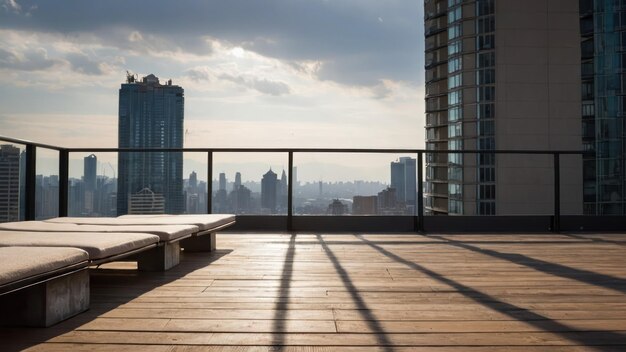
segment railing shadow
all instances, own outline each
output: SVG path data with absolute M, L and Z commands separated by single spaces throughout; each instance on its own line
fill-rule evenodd
M 104 268 L 96 269 L 90 269 L 90 287 L 92 304 L 89 310 L 48 328 L 32 328 L 6 327 L 0 328 L 0 350 L 4 352 L 17 351 L 22 351 L 45 342 L 55 337 L 71 332 L 92 321 L 101 315 L 129 302 L 140 296 L 157 288 L 172 282 L 194 271 L 205 267 L 210 264 L 231 253 L 232 249 L 219 249 L 209 253 L 181 254 L 181 264 L 165 272 L 142 272 L 135 270 L 108 269 Z M 98 291 L 98 287 L 118 287 L 126 289 L 124 294 L 118 293 L 106 298 L 107 304 L 96 304 L 99 298 L 94 301 L 94 297 L 103 297 Z M 86 346 L 90 344 L 85 342 Z
M 358 290 L 352 281 L 347 271 L 343 268 L 338 259 L 323 239 L 321 235 L 317 234 L 316 237 L 324 250 L 326 255 L 331 261 L 337 273 L 340 277 L 344 286 L 350 295 L 352 299 L 358 308 L 359 313 L 365 321 L 371 331 L 373 331 L 376 337 L 378 346 L 380 346 L 383 351 L 390 352 L 394 351 L 392 343 L 388 338 L 386 332 L 358 292 Z
M 530 257 L 522 254 L 502 252 L 478 247 L 470 245 L 464 242 L 438 236 L 429 235 L 429 237 L 439 239 L 443 241 L 442 243 L 504 260 L 552 275 L 596 286 L 602 287 L 626 294 L 626 279 L 582 269 L 578 269 L 567 266 Z
M 626 335 L 620 333 L 609 331 L 595 331 L 591 330 L 581 331 L 575 329 L 532 311 L 501 300 L 495 297 L 465 285 L 416 263 L 403 258 L 368 240 L 361 235 L 354 235 L 359 239 L 383 255 L 414 270 L 426 275 L 439 282 L 447 285 L 453 288 L 461 294 L 477 303 L 503 314 L 515 320 L 519 320 L 521 312 L 524 316 L 524 322 L 539 329 L 556 334 L 566 339 L 576 343 L 582 344 L 598 351 L 607 352 L 615 351 L 615 344 L 626 344 Z M 598 341 L 598 336 L 589 333 L 597 333 L 601 335 L 602 342 Z
M 281 280 L 273 319 L 272 334 L 272 345 L 276 347 L 272 350 L 277 351 L 282 351 L 284 348 L 288 309 L 291 284 L 293 273 L 293 264 L 295 256 L 295 251 L 296 235 L 292 234 L 290 239 L 288 248 L 285 257 L 281 274 Z
M 572 238 L 590 241 L 598 243 L 612 244 L 620 246 L 625 246 L 626 248 L 626 242 L 622 241 L 614 241 L 600 238 L 588 237 L 582 235 L 568 234 L 563 233 L 562 235 Z

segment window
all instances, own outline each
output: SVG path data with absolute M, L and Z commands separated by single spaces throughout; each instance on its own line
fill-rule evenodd
M 455 74 L 457 75 L 450 76 L 448 79 L 448 89 L 453 89 L 461 86 L 462 82 L 462 78 L 461 74 Z
M 495 199 L 495 185 L 491 184 L 492 185 L 479 185 L 478 195 L 480 200 L 491 199 Z
M 462 172 L 463 168 L 461 166 L 457 166 L 453 165 L 453 166 L 448 167 L 448 180 L 453 181 L 457 181 L 461 182 L 462 180 Z
M 495 0 L 477 0 L 476 2 L 477 16 L 480 16 L 492 14 L 495 12 L 495 5 L 494 7 Z
M 448 71 L 449 73 L 453 73 L 458 71 L 461 70 L 461 58 L 459 57 L 451 59 L 450 60 L 448 63 Z
M 482 137 L 478 139 L 478 149 L 481 150 L 494 150 L 495 148 L 495 138 L 493 137 Z
M 478 207 L 479 215 L 495 215 L 495 202 L 479 202 Z
M 484 69 L 482 70 L 478 70 L 477 73 L 477 84 L 480 85 L 491 84 L 495 84 L 495 70 L 493 69 Z
M 478 102 L 494 101 L 495 99 L 495 87 L 491 86 L 481 86 L 477 88 L 478 90 Z
M 462 7 L 457 7 L 452 10 L 448 12 L 448 22 L 449 24 L 457 21 L 461 19 Z
M 495 30 L 495 21 L 494 16 L 490 16 L 486 17 L 480 18 L 477 21 L 477 33 L 481 34 L 484 33 L 494 32 Z
M 495 168 L 491 167 L 480 167 L 479 170 L 479 181 L 480 183 L 491 182 L 495 182 Z
M 462 50 L 462 41 L 458 40 L 448 44 L 448 55 L 451 56 L 460 53 Z
M 583 102 L 582 109 L 582 116 L 585 117 L 594 116 L 595 114 L 595 107 L 593 101 L 589 102 Z
M 461 99 L 461 91 L 455 91 L 448 93 L 448 105 L 456 105 L 461 104 L 462 100 Z
M 449 153 L 448 156 L 448 161 L 450 164 L 461 165 L 463 164 L 462 154 L 458 153 Z
M 452 124 L 448 125 L 448 138 L 451 138 L 458 137 L 462 136 L 462 124 L 460 123 L 454 123 L 456 124 Z
M 495 154 L 491 153 L 481 153 L 479 154 L 478 155 L 478 164 L 481 166 L 495 166 Z
M 461 198 L 462 196 L 462 186 L 459 184 L 448 183 L 448 193 L 450 197 L 455 198 Z
M 493 119 L 495 116 L 495 108 L 494 104 L 479 104 L 478 107 L 477 115 L 478 119 Z
M 495 131 L 494 125 L 494 121 L 492 120 L 480 120 L 478 124 L 478 134 L 481 136 L 493 136 Z
M 458 107 L 453 107 L 449 108 L 448 113 L 448 121 L 450 122 L 457 121 L 462 119 L 462 112 L 461 108 L 457 106 Z
M 456 24 L 454 25 L 449 27 L 448 30 L 448 39 L 451 40 L 461 36 L 461 28 L 460 24 Z
M 582 100 L 583 99 L 592 99 L 594 95 L 594 86 L 593 82 L 582 82 L 581 89 Z
M 463 212 L 463 205 L 462 201 L 449 199 L 448 204 L 448 209 L 449 213 L 458 214 L 462 214 Z
M 448 149 L 451 150 L 462 150 L 463 147 L 461 146 L 463 145 L 462 140 L 449 140 L 448 143 Z
M 495 46 L 495 36 L 492 34 L 488 34 L 486 35 L 481 35 L 477 36 L 477 49 L 480 50 L 493 49 Z
M 494 67 L 495 65 L 495 52 L 491 51 L 489 52 L 484 52 L 478 53 L 478 68 L 483 68 Z
M 448 0 L 448 7 L 450 7 L 461 4 L 462 0 Z

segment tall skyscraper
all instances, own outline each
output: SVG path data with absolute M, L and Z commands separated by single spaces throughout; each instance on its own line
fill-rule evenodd
M 626 92 L 626 81 L 623 73 L 626 66 L 626 13 L 624 1 L 600 0 L 580 0 L 581 66 L 582 88 L 582 131 L 584 156 L 583 157 L 584 213 L 590 215 L 626 215 L 626 210 Z
M 241 174 L 240 172 L 236 172 L 235 176 L 235 180 L 233 188 L 233 190 L 237 190 L 242 185 L 241 180 Z
M 84 191 L 83 208 L 86 214 L 93 214 L 96 202 L 96 196 L 97 180 L 96 176 L 97 170 L 97 157 L 93 154 L 92 154 L 84 158 Z
M 19 221 L 20 217 L 20 149 L 11 145 L 0 145 L 0 222 Z
M 416 159 L 408 157 L 402 157 L 396 162 L 391 162 L 391 187 L 396 189 L 397 201 L 404 202 L 406 206 L 412 210 L 415 210 L 416 200 Z
M 580 45 L 578 1 L 537 1 L 487 0 L 466 1 L 456 0 L 425 0 L 426 94 L 426 149 L 431 150 L 481 150 L 480 154 L 442 153 L 426 154 L 426 170 L 425 211 L 430 214 L 491 215 L 551 214 L 553 205 L 552 164 L 551 156 L 493 154 L 492 150 L 581 150 L 580 73 Z M 577 157 L 564 157 L 561 163 L 561 209 L 563 213 L 579 215 L 582 211 L 582 160 Z
M 119 94 L 119 123 L 118 144 L 120 148 L 183 148 L 184 92 L 183 88 L 172 84 L 171 79 L 165 84 L 161 84 L 156 76 L 151 74 L 136 82 L 134 76 L 128 75 L 126 84 L 122 84 Z M 160 152 L 134 153 L 120 153 L 117 202 L 118 206 L 118 214 L 128 213 L 130 196 L 146 189 L 154 193 L 156 198 L 162 196 L 165 202 L 164 209 L 166 213 L 183 213 L 185 209 L 182 172 L 183 168 L 183 156 L 181 152 Z
M 261 207 L 265 209 L 271 213 L 275 213 L 277 205 L 277 174 L 270 169 L 265 175 L 264 173 L 261 183 Z

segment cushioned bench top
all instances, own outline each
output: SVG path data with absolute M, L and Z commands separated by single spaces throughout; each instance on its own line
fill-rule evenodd
M 0 282 L 0 286 L 12 283 L 13 282 L 30 278 L 53 272 L 82 263 L 86 265 L 89 258 L 88 253 L 83 250 L 77 248 L 57 247 L 0 247 Z
M 95 261 L 137 250 L 155 244 L 159 242 L 159 237 L 155 235 L 144 233 L 96 233 L 58 232 L 37 232 L 15 231 L 0 231 L 0 247 L 9 246 L 48 247 L 72 247 L 79 248 L 87 252 L 90 260 Z
M 189 225 L 197 226 L 202 231 L 209 230 L 235 221 L 235 215 L 227 214 L 191 214 L 187 215 L 126 215 L 115 218 L 111 217 L 95 218 L 67 217 L 56 218 L 45 220 L 45 222 L 58 223 L 91 224 L 96 225 Z
M 56 223 L 40 221 L 23 221 L 19 222 L 0 223 L 0 230 L 43 232 L 98 232 L 139 233 L 146 233 L 155 235 L 159 237 L 161 241 L 170 241 L 196 233 L 200 231 L 198 227 L 193 225 L 121 225 L 117 226 L 105 225 L 81 225 L 70 223 Z

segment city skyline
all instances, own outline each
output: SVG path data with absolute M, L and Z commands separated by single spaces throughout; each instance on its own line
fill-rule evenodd
M 178 7 L 164 1 L 150 4 L 105 2 L 97 10 L 88 4 L 60 1 L 53 4 L 30 0 L 11 0 L 0 7 L 0 70 L 3 84 L 0 88 L 0 131 L 14 137 L 73 147 L 110 147 L 116 145 L 117 96 L 115 91 L 126 70 L 143 76 L 153 72 L 164 79 L 172 79 L 186 89 L 186 147 L 352 147 L 377 148 L 398 147 L 417 148 L 423 146 L 423 48 L 420 4 L 410 1 L 385 3 L 369 0 L 352 0 L 344 2 L 298 2 L 273 0 L 262 6 L 254 2 L 240 0 L 217 3 L 192 3 Z M 155 25 L 166 22 L 168 26 Z

